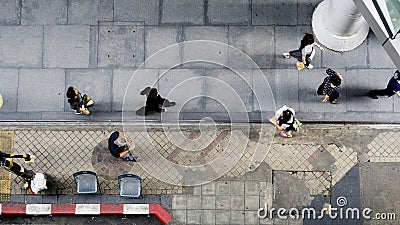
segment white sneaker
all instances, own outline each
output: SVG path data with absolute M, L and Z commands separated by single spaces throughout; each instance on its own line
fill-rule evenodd
M 286 58 L 290 58 L 290 54 L 288 53 L 283 53 L 283 56 Z
M 314 68 L 312 64 L 309 64 L 307 67 L 307 69 L 313 69 Z

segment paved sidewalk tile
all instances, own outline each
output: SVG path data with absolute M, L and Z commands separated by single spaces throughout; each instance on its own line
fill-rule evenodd
M 113 21 L 113 2 L 105 0 L 89 0 L 85 1 L 75 0 L 70 0 L 68 8 L 68 24 L 81 24 L 94 25 L 98 25 L 98 21 Z
M 231 220 L 230 224 L 235 224 L 239 225 L 244 224 L 245 218 L 245 211 L 231 211 L 231 215 L 230 222 Z
M 161 23 L 181 23 L 199 25 L 204 25 L 204 0 L 191 0 L 187 1 L 171 0 L 164 0 L 162 6 L 162 14 Z M 178 14 L 175 12 L 179 12 Z
M 0 24 L 3 25 L 19 25 L 20 23 L 20 12 L 21 8 L 19 4 L 16 4 L 14 0 L 5 0 L 2 2 L 2 6 L 0 9 Z
M 231 204 L 230 208 L 233 210 L 244 210 L 245 206 L 244 201 L 245 203 L 245 197 L 243 196 L 231 196 Z
M 18 97 L 18 110 L 23 111 L 64 111 L 64 107 L 65 79 L 65 74 L 64 70 L 60 69 L 35 69 L 31 70 L 27 69 L 19 70 Z M 33 101 L 32 102 L 32 98 L 37 100 Z
M 186 219 L 187 224 L 201 224 L 201 210 L 187 210 L 187 221 Z
M 186 210 L 174 210 L 172 211 L 172 215 L 173 217 L 175 222 L 178 223 L 186 224 Z
M 216 210 L 215 213 L 215 220 L 216 224 L 230 224 L 230 215 L 231 211 L 220 210 Z
M 186 209 L 202 209 L 201 204 L 202 204 L 201 201 L 201 196 L 195 196 L 189 195 L 188 194 L 187 199 Z
M 219 195 L 229 195 L 230 193 L 230 182 L 228 181 L 220 181 L 216 182 L 216 194 Z
M 202 194 L 205 195 L 214 195 L 216 194 L 215 187 L 215 183 L 213 182 L 209 182 L 211 183 L 204 184 L 202 187 Z
M 208 225 L 216 224 L 215 221 L 215 211 L 211 210 L 203 210 L 205 209 L 201 210 L 201 223 L 205 225 L 207 224 Z
M 19 68 L 23 67 L 27 68 L 41 68 L 43 63 L 43 27 L 35 26 L 12 26 L 10 27 L 0 27 L 0 32 L 3 34 L 0 38 L 0 47 L 3 52 L 13 53 L 12 54 L 8 54 L 4 57 L 1 57 L 0 66 L 4 68 Z
M 172 198 L 172 209 L 186 209 L 186 199 L 187 199 L 185 195 L 173 195 Z
M 216 196 L 216 209 L 219 210 L 227 210 L 231 209 L 231 197 L 229 196 Z
M 21 25 L 58 25 L 67 23 L 67 1 L 63 0 L 43 0 L 39 1 L 23 1 L 21 12 Z
M 43 56 L 43 63 L 44 67 L 57 68 L 88 68 L 89 64 L 89 48 L 90 30 L 89 26 L 74 26 L 45 26 L 44 29 Z
M 202 209 L 215 209 L 216 207 L 216 196 L 210 196 L 202 195 L 201 198 L 202 203 L 201 208 Z
M 250 1 L 248 0 L 233 1 L 233 0 L 222 1 L 214 0 L 208 0 L 208 8 L 207 15 L 209 20 L 208 23 L 213 24 L 222 24 L 249 25 L 251 20 L 251 16 Z
M 143 21 L 149 25 L 159 25 L 159 0 L 140 0 L 136 1 L 124 0 L 114 0 L 114 21 Z

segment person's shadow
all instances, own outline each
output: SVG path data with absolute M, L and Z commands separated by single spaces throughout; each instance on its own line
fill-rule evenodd
M 146 115 L 145 112 L 145 106 L 143 106 L 136 111 L 136 115 L 141 116 L 145 116 Z

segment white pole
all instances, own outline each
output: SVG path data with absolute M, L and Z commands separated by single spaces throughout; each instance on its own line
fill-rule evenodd
M 324 0 L 318 5 L 313 14 L 312 22 L 313 32 L 320 43 L 332 50 L 341 52 L 352 50 L 361 45 L 368 35 L 369 27 L 365 20 L 352 0 Z

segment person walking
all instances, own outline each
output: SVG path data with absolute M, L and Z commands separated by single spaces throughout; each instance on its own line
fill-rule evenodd
M 394 74 L 390 80 L 389 81 L 386 88 L 384 89 L 372 90 L 369 92 L 369 96 L 374 99 L 378 99 L 378 96 L 386 96 L 390 97 L 395 94 L 399 99 L 400 97 L 400 71 L 398 70 L 396 70 Z
M 70 86 L 67 91 L 66 95 L 68 99 L 68 103 L 69 103 L 71 108 L 75 111 L 76 114 L 80 114 L 89 115 L 90 113 L 91 112 L 87 109 L 90 107 L 94 104 L 94 103 L 90 96 L 86 95 L 87 94 L 82 95 L 77 89 L 71 86 Z
M 324 50 L 319 44 L 315 42 L 314 37 L 312 34 L 307 33 L 306 32 L 301 41 L 300 46 L 298 50 L 294 50 L 289 52 L 283 53 L 283 56 L 288 59 L 288 58 L 293 57 L 297 59 L 300 63 L 304 65 L 305 68 L 312 69 L 313 65 L 310 63 L 313 58 L 315 54 L 314 46 L 316 46 L 322 51 Z
M 160 96 L 157 89 L 155 88 L 146 87 L 140 94 L 142 95 L 146 95 L 147 96 L 145 108 L 145 113 L 143 114 L 147 115 L 150 113 L 155 112 L 162 113 L 160 112 L 165 112 L 167 111 L 164 107 L 174 106 L 176 103 L 168 100 Z
M 279 134 L 282 137 L 287 138 L 291 138 L 292 136 L 292 131 L 295 131 L 295 112 L 293 108 L 290 108 L 285 105 L 284 106 L 277 110 L 275 113 L 274 117 L 268 119 L 270 120 L 268 121 L 275 125 L 277 129 L 281 131 Z
M 338 90 L 343 78 L 342 74 L 338 73 L 333 70 L 329 68 L 326 71 L 327 75 L 324 80 L 322 84 L 318 87 L 317 94 L 320 95 L 325 95 L 324 100 L 323 98 L 322 102 L 326 102 L 329 101 L 333 104 L 337 104 L 338 102 L 339 94 Z
M 139 158 L 135 158 L 133 154 L 131 152 L 135 147 L 134 143 L 133 143 L 132 139 L 128 139 L 124 134 L 117 131 L 114 131 L 110 136 L 108 140 L 108 148 L 112 156 L 116 158 L 121 158 L 127 161 L 131 161 L 136 162 L 140 159 Z

